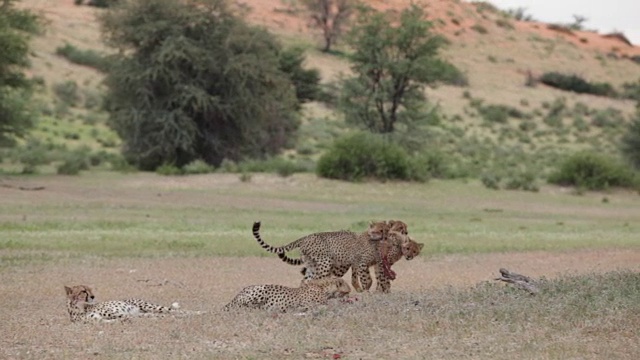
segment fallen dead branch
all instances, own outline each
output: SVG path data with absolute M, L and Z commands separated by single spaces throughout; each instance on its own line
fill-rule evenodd
M 530 278 L 530 277 L 512 272 L 504 268 L 500 268 L 499 271 L 501 273 L 501 277 L 494 279 L 499 281 L 503 281 L 513 285 L 518 288 L 526 291 L 533 295 L 537 294 L 539 291 L 535 281 Z

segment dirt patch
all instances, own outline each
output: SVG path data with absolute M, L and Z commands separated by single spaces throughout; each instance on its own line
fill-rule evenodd
M 0 295 L 3 306 L 0 315 L 0 358 L 84 358 L 88 357 L 129 358 L 187 357 L 192 358 L 236 358 L 244 356 L 258 356 L 262 358 L 301 357 L 323 357 L 342 352 L 361 358 L 372 358 L 390 355 L 388 347 L 377 348 L 381 339 L 367 334 L 368 330 L 356 324 L 343 324 L 336 320 L 324 319 L 333 329 L 315 329 L 313 318 L 300 318 L 290 314 L 275 317 L 265 314 L 240 315 L 224 313 L 219 310 L 243 287 L 250 284 L 275 283 L 296 286 L 300 280 L 299 267 L 286 266 L 274 257 L 248 257 L 242 258 L 87 259 L 79 260 L 64 260 L 58 263 L 3 268 Z M 394 294 L 426 294 L 428 290 L 451 286 L 466 286 L 494 279 L 500 266 L 535 277 L 541 276 L 552 277 L 562 273 L 576 274 L 623 269 L 640 270 L 640 250 L 599 250 L 559 253 L 536 252 L 463 256 L 459 255 L 401 261 L 394 267 L 399 278 L 391 284 Z M 167 305 L 178 300 L 184 309 L 210 311 L 205 315 L 184 319 L 140 319 L 130 323 L 100 326 L 71 324 L 66 313 L 63 286 L 80 283 L 92 285 L 99 301 L 135 296 Z M 268 336 L 305 336 L 303 331 L 308 331 L 309 343 L 303 343 L 294 348 L 282 348 L 268 342 Z M 388 332 L 385 339 L 398 348 L 406 346 L 407 336 L 419 336 L 422 330 L 417 328 L 404 333 Z M 331 348 L 329 338 L 344 336 L 339 349 Z M 361 332 L 363 337 L 348 337 L 341 335 L 343 330 Z M 370 297 L 394 295 L 360 294 L 361 302 Z M 299 330 L 300 322 L 304 322 L 305 330 Z M 412 358 L 411 352 L 404 358 Z

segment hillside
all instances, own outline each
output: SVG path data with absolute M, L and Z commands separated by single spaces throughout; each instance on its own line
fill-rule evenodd
M 634 109 L 633 101 L 564 92 L 541 85 L 530 87 L 525 86 L 526 78 L 551 71 L 578 75 L 590 81 L 607 82 L 618 90 L 623 83 L 640 79 L 640 65 L 629 58 L 640 55 L 640 47 L 628 45 L 616 37 L 607 37 L 593 32 L 552 30 L 544 23 L 515 21 L 486 3 L 476 4 L 452 0 L 431 0 L 423 3 L 436 30 L 451 41 L 443 55 L 466 73 L 469 79 L 469 87 L 442 86 L 428 90 L 429 101 L 441 109 L 444 132 L 434 134 L 434 146 L 454 146 L 455 152 L 464 147 L 472 154 L 488 151 L 492 154 L 471 161 L 495 162 L 501 149 L 510 154 L 553 154 L 563 150 L 589 147 L 612 153 L 616 152 L 619 136 Z M 104 125 L 105 114 L 83 105 L 87 97 L 94 97 L 102 91 L 102 74 L 90 68 L 72 64 L 56 53 L 56 49 L 68 43 L 80 49 L 92 49 L 103 52 L 108 51 L 100 40 L 99 26 L 95 17 L 101 10 L 86 6 L 75 6 L 73 1 L 23 0 L 20 5 L 42 12 L 48 22 L 46 34 L 35 39 L 31 75 L 43 78 L 46 90 L 42 97 L 43 106 L 49 115 L 39 126 L 39 135 L 53 142 L 61 141 L 71 147 L 84 143 L 96 149 L 105 148 L 113 152 L 117 147 L 117 138 Z M 307 65 L 320 69 L 325 84 L 335 80 L 339 74 L 349 72 L 348 64 L 342 58 L 318 52 L 318 36 L 309 26 L 303 10 L 288 5 L 291 1 L 241 0 L 234 3 L 248 11 L 248 21 L 272 30 L 287 44 L 303 45 L 307 50 Z M 341 129 L 338 115 L 321 104 L 306 105 L 299 148 L 305 147 L 304 153 L 312 157 L 317 156 Z M 62 82 L 76 82 L 82 100 L 65 111 L 58 111 L 59 103 L 51 89 Z M 482 108 L 489 105 L 499 105 L 518 110 L 523 116 L 495 123 L 483 116 Z M 383 11 L 398 13 L 407 2 L 403 0 L 367 0 L 369 4 Z M 552 112 L 558 116 L 550 118 Z

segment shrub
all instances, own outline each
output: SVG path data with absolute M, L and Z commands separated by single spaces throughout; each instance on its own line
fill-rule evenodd
M 616 97 L 616 93 L 612 86 L 607 83 L 591 83 L 576 75 L 568 75 L 555 72 L 546 72 L 540 78 L 540 82 L 552 87 L 567 91 L 572 91 L 578 93 L 584 93 L 602 96 Z
M 592 124 L 598 127 L 608 127 L 615 128 L 624 124 L 625 121 L 624 116 L 620 110 L 613 108 L 609 107 L 603 110 L 599 110 L 592 116 Z
M 487 34 L 488 32 L 488 30 L 483 26 L 479 24 L 473 24 L 475 25 L 471 26 L 471 29 L 479 33 L 480 34 Z
M 63 57 L 69 61 L 75 64 L 91 67 L 102 72 L 106 72 L 109 67 L 109 61 L 107 57 L 93 50 L 81 50 L 66 42 L 65 45 L 61 46 L 56 49 L 56 54 Z
M 522 190 L 527 191 L 538 192 L 539 188 L 535 181 L 535 175 L 531 172 L 522 172 L 524 173 L 515 174 L 509 177 L 506 181 L 505 185 L 505 189 L 514 190 Z
M 183 170 L 185 174 L 201 174 L 210 173 L 214 172 L 214 167 L 210 165 L 204 161 L 200 159 L 191 162 L 184 166 Z
M 492 173 L 486 173 L 481 176 L 481 181 L 484 185 L 486 187 L 490 189 L 497 190 L 501 189 L 500 188 L 501 177 L 499 175 Z
M 52 90 L 59 100 L 64 104 L 70 106 L 74 106 L 78 102 L 80 98 L 78 92 L 78 84 L 74 81 L 70 80 L 61 83 L 57 83 L 53 84 Z
M 409 165 L 409 158 L 404 149 L 397 145 L 384 140 L 381 136 L 368 133 L 357 133 L 336 140 L 329 150 L 319 159 L 317 166 L 317 174 L 322 177 L 354 181 L 358 181 L 364 178 L 373 178 L 381 180 L 396 179 L 408 179 L 410 174 Z
M 636 116 L 636 117 L 628 126 L 627 130 L 623 136 L 622 141 L 622 147 L 621 151 L 628 161 L 638 170 L 640 170 L 640 111 Z
M 600 190 L 612 187 L 638 187 L 638 181 L 637 174 L 632 171 L 616 160 L 607 157 L 593 152 L 580 152 L 571 156 L 564 161 L 556 171 L 551 174 L 548 180 L 551 183 L 562 185 L 569 185 L 592 190 Z
M 155 171 L 158 174 L 167 176 L 180 175 L 184 175 L 184 170 L 172 164 L 166 164 L 166 163 L 159 166 L 157 167 Z
M 62 164 L 57 167 L 57 173 L 61 175 L 77 175 L 81 170 L 85 170 L 89 169 L 90 157 L 90 150 L 87 148 L 81 148 L 74 151 L 68 153 L 64 155 Z
M 410 159 L 410 179 L 417 181 L 425 181 L 431 178 L 435 178 L 446 179 L 454 177 L 451 167 L 450 160 L 445 153 L 438 151 L 431 151 L 431 150 Z

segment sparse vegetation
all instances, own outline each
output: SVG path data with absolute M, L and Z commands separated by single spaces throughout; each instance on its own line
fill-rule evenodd
M 91 49 L 86 50 L 82 50 L 66 42 L 65 45 L 61 46 L 56 49 L 56 54 L 62 56 L 71 62 L 79 65 L 88 66 L 100 71 L 104 72 L 108 71 L 110 64 L 109 58 Z
M 589 82 L 577 75 L 568 75 L 556 72 L 547 72 L 542 75 L 539 80 L 545 84 L 562 90 L 571 91 L 578 93 L 583 93 L 604 96 L 615 97 L 617 94 L 614 88 L 608 83 L 595 83 Z

